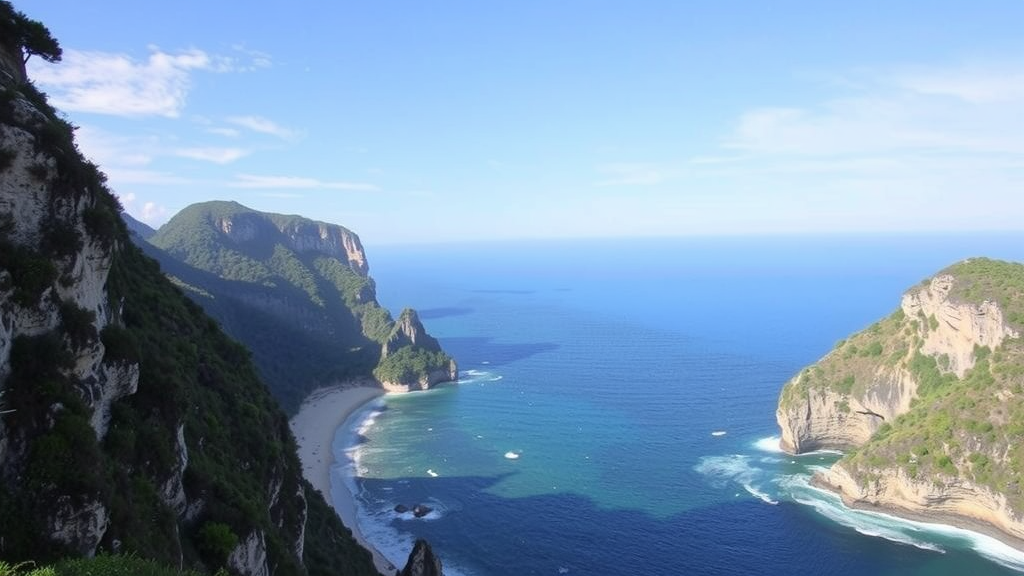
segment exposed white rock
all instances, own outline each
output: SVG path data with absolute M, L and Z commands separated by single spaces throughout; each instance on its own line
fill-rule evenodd
M 251 533 L 232 551 L 227 560 L 227 566 L 234 571 L 247 576 L 270 576 L 270 571 L 267 562 L 267 554 L 265 538 L 263 531 L 256 530 Z
M 134 394 L 138 389 L 140 369 L 138 364 L 120 363 L 112 364 L 100 362 L 98 367 L 99 375 L 94 385 L 89 389 L 95 393 L 90 402 L 93 412 L 90 422 L 99 439 L 104 438 L 108 429 L 111 414 L 111 405 L 118 399 Z
M 964 517 L 990 524 L 1015 537 L 1024 539 L 1024 520 L 1011 509 L 1005 496 L 973 483 L 962 477 L 953 477 L 913 479 L 901 468 L 877 470 L 869 479 L 859 482 L 839 463 L 821 473 L 815 478 L 839 493 L 848 504 L 866 504 L 923 514 L 938 514 L 945 513 Z
M 73 504 L 71 498 L 67 496 L 61 496 L 55 506 L 53 515 L 48 520 L 48 527 L 52 538 L 70 547 L 80 554 L 90 557 L 94 555 L 97 547 L 106 531 L 110 521 L 109 512 L 102 503 L 95 501 L 77 505 Z
M 986 346 L 993 350 L 1006 339 L 1019 337 L 1019 333 L 1006 323 L 1002 311 L 996 303 L 987 300 L 978 305 L 950 300 L 949 295 L 954 283 L 954 277 L 950 275 L 939 275 L 932 279 L 928 286 L 908 293 L 902 299 L 901 306 L 906 316 L 926 321 L 933 316 L 937 320 L 937 327 L 927 330 L 921 352 L 931 356 L 949 355 L 949 370 L 961 377 L 975 364 L 975 346 Z
M 178 426 L 176 433 L 176 457 L 177 463 L 173 468 L 171 476 L 165 481 L 160 490 L 161 499 L 174 510 L 179 517 L 185 514 L 188 503 L 184 487 L 183 477 L 188 465 L 189 459 L 188 450 L 184 434 L 184 422 Z

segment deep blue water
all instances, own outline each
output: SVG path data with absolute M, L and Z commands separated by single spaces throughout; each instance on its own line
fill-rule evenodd
M 791 457 L 773 450 L 775 401 L 783 383 L 803 366 L 816 360 L 839 340 L 896 309 L 903 290 L 960 258 L 979 255 L 1024 261 L 1022 236 L 934 236 L 557 241 L 369 248 L 371 272 L 378 282 L 380 301 L 395 310 L 411 305 L 460 364 L 462 382 L 429 392 L 389 397 L 364 411 L 336 435 L 335 455 L 357 461 L 335 479 L 357 491 L 364 534 L 398 564 L 417 536 L 429 539 L 445 562 L 446 573 L 486 576 L 534 574 L 629 575 L 650 574 L 997 575 L 1024 569 L 1024 557 L 982 538 L 843 509 L 835 498 L 806 486 L 811 471 L 836 459 L 831 453 Z M 428 504 L 436 511 L 421 520 L 391 510 L 397 504 Z

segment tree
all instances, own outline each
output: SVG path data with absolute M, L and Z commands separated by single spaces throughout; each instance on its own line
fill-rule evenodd
M 5 0 L 0 0 L 0 41 L 10 47 L 20 49 L 23 55 L 23 62 L 27 63 L 31 56 L 38 55 L 46 61 L 52 63 L 61 61 L 62 56 L 62 50 L 58 42 L 51 34 L 47 27 L 40 22 L 29 18 L 15 9 L 11 3 Z

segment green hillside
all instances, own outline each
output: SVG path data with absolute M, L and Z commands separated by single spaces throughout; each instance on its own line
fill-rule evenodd
M 376 302 L 374 281 L 366 272 L 365 256 L 356 234 L 342 227 L 295 216 L 262 213 L 233 202 L 215 201 L 187 206 L 148 240 L 155 249 L 146 249 L 160 260 L 167 273 L 233 335 L 253 350 L 254 360 L 276 396 L 288 410 L 294 410 L 311 389 L 353 377 L 387 376 L 414 380 L 447 366 L 450 360 L 435 342 L 426 349 L 421 345 L 382 361 L 381 346 L 393 337 L 396 325 L 388 311 Z M 325 236 L 347 240 L 356 260 L 348 261 L 348 255 L 318 244 Z

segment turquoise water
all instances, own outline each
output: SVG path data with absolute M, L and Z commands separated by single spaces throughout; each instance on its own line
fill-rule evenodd
M 936 237 L 578 241 L 370 248 L 371 268 L 386 307 L 415 306 L 431 331 L 460 362 L 461 383 L 375 402 L 337 432 L 334 455 L 351 465 L 336 469 L 337 477 L 357 494 L 362 532 L 394 562 L 403 561 L 415 537 L 430 539 L 452 575 L 573 574 L 606 575 L 665 574 L 952 574 L 997 575 L 1024 570 L 1024 556 L 984 537 L 843 508 L 836 498 L 806 483 L 815 467 L 829 465 L 838 455 L 825 453 L 793 457 L 778 452 L 774 411 L 779 389 L 791 375 L 829 350 L 836 341 L 894 310 L 903 290 L 946 265 L 971 254 L 1024 260 L 1022 237 Z M 393 512 L 394 505 L 422 503 L 435 509 L 423 519 Z

